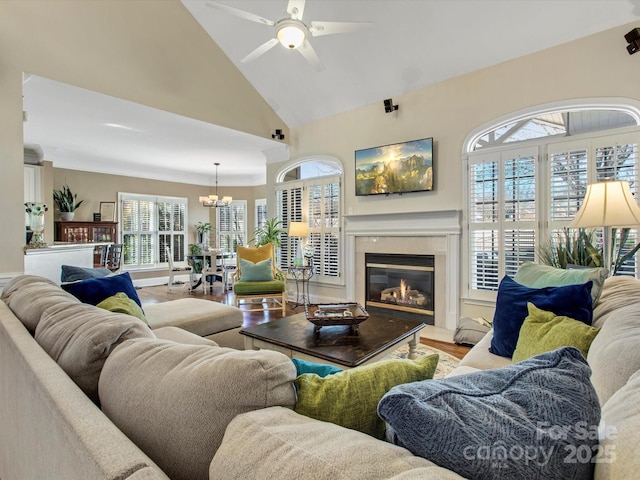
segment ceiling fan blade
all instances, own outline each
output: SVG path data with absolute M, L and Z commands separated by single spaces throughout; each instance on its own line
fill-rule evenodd
M 321 71 L 325 69 L 324 65 L 322 63 L 314 50 L 308 40 L 305 40 L 301 46 L 296 49 L 311 65 L 313 65 L 316 71 Z
M 305 0 L 289 0 L 287 8 L 287 13 L 290 14 L 292 19 L 302 20 L 305 4 Z
M 256 59 L 265 53 L 279 43 L 278 39 L 273 38 L 258 47 L 250 53 L 239 62 L 243 63 L 247 63 Z
M 353 32 L 372 27 L 374 24 L 371 22 L 336 22 L 314 21 L 310 23 L 309 32 L 314 36 L 318 36 Z
M 213 1 L 209 1 L 205 4 L 210 7 L 219 9 L 224 11 L 239 18 L 262 24 L 269 26 L 275 25 L 274 21 L 270 20 L 253 13 L 242 10 L 220 3 Z

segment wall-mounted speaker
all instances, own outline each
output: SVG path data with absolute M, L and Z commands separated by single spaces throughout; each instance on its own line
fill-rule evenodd
M 629 54 L 632 55 L 640 50 L 640 28 L 635 28 L 629 32 L 625 35 L 625 39 L 628 44 L 626 48 Z

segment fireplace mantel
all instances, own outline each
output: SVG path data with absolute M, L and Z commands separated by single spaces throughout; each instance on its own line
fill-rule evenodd
M 421 245 L 416 245 L 415 251 L 411 251 L 411 245 L 418 242 L 405 242 L 402 253 L 429 254 L 443 255 L 445 259 L 444 278 L 443 284 L 445 289 L 444 304 L 437 307 L 444 309 L 444 324 L 438 325 L 449 330 L 455 330 L 459 313 L 460 263 L 461 212 L 457 210 L 444 210 L 446 211 L 392 213 L 365 215 L 353 215 L 345 216 L 346 261 L 345 276 L 348 299 L 362 302 L 364 298 L 364 290 L 361 278 L 357 273 L 358 266 L 364 264 L 363 253 L 356 244 L 357 240 L 374 244 L 383 244 L 382 240 L 389 237 L 415 237 L 419 238 L 430 237 L 434 240 L 438 240 L 435 251 L 423 251 Z M 388 253 L 398 253 L 391 247 L 382 247 Z M 391 243 L 397 244 L 397 240 Z

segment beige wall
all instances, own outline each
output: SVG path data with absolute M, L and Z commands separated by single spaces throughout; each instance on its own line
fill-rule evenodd
M 93 212 L 99 212 L 100 201 L 118 202 L 118 192 L 153 195 L 160 195 L 178 197 L 186 197 L 189 203 L 188 216 L 189 234 L 188 243 L 195 243 L 196 239 L 195 224 L 199 222 L 210 222 L 215 229 L 216 215 L 216 210 L 201 205 L 198 200 L 199 195 L 206 195 L 214 193 L 215 188 L 204 187 L 187 184 L 96 173 L 53 168 L 53 188 L 59 189 L 66 183 L 83 203 L 76 212 L 74 220 L 83 221 L 93 221 Z M 247 200 L 249 234 L 253 232 L 253 226 L 255 222 L 254 205 L 256 192 L 261 195 L 266 187 L 223 187 L 219 186 L 220 194 L 230 195 L 236 200 Z M 56 211 L 55 220 L 59 220 L 59 215 Z
M 118 192 L 154 195 L 163 195 L 177 197 L 187 197 L 189 206 L 188 211 L 188 236 L 187 243 L 196 243 L 195 225 L 199 222 L 210 222 L 215 230 L 216 218 L 216 209 L 204 207 L 198 201 L 199 195 L 206 195 L 214 193 L 214 188 L 198 186 L 187 184 L 96 173 L 54 168 L 52 172 L 52 180 L 44 180 L 52 186 L 48 191 L 47 195 L 51 197 L 53 188 L 60 189 L 66 183 L 83 203 L 77 210 L 74 220 L 83 221 L 93 221 L 93 212 L 99 212 L 100 201 L 107 201 L 118 202 Z M 247 200 L 248 219 L 248 240 L 252 239 L 255 222 L 254 207 L 256 198 L 263 198 L 265 186 L 258 187 L 219 187 L 220 194 L 231 195 L 235 200 Z M 163 272 L 149 271 L 133 273 L 133 279 L 152 278 L 163 275 Z M 59 220 L 59 213 L 55 211 L 55 221 Z M 51 236 L 47 241 L 54 241 Z M 50 205 L 54 204 L 51 199 Z
M 625 97 L 640 100 L 640 55 L 628 56 L 623 36 L 635 25 L 629 24 L 573 42 L 401 95 L 393 95 L 394 103 L 399 104 L 399 110 L 392 114 L 385 114 L 382 101 L 332 117 L 291 129 L 290 155 L 292 160 L 322 153 L 342 160 L 345 170 L 345 214 L 391 213 L 399 211 L 462 209 L 461 154 L 465 137 L 473 130 L 489 121 L 528 107 L 561 100 L 589 97 Z M 435 191 L 386 196 L 356 197 L 354 187 L 354 150 L 433 136 L 435 145 Z M 282 167 L 283 163 L 268 165 L 267 186 L 273 185 L 276 174 Z
M 32 0 L 28 1 L 2 1 L 0 8 L 0 156 L 2 171 L 0 178 L 0 194 L 3 202 L 0 217 L 3 233 L 0 237 L 0 277 L 23 271 L 22 248 L 24 244 L 22 112 L 22 73 L 27 72 L 174 113 L 268 138 L 275 124 L 280 128 L 283 122 L 252 87 L 178 0 L 153 1 L 120 1 L 104 0 L 82 1 L 56 0 Z
M 323 154 L 336 157 L 344 164 L 344 215 L 463 209 L 462 160 L 463 141 L 472 131 L 485 123 L 516 111 L 537 105 L 568 99 L 591 97 L 623 97 L 640 100 L 640 55 L 629 56 L 625 48 L 624 34 L 637 25 L 628 24 L 560 46 L 401 95 L 393 95 L 394 102 L 400 105 L 395 114 L 385 114 L 381 100 L 374 104 L 292 129 L 290 135 L 291 161 L 315 154 Z M 400 195 L 365 197 L 354 197 L 354 150 L 425 137 L 433 137 L 435 144 L 435 191 Z M 267 187 L 271 189 L 277 173 L 286 163 L 268 165 Z M 463 305 L 462 314 L 492 315 L 489 309 Z M 330 297 L 335 293 L 335 289 L 317 287 L 313 293 Z M 353 259 L 346 259 L 347 268 L 353 264 Z

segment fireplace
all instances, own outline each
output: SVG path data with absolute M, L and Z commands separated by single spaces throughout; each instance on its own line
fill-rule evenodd
M 365 253 L 365 284 L 366 288 L 365 297 L 365 307 L 369 313 L 375 313 L 421 321 L 430 325 L 434 325 L 434 272 L 435 259 L 433 255 L 416 255 L 373 253 Z

